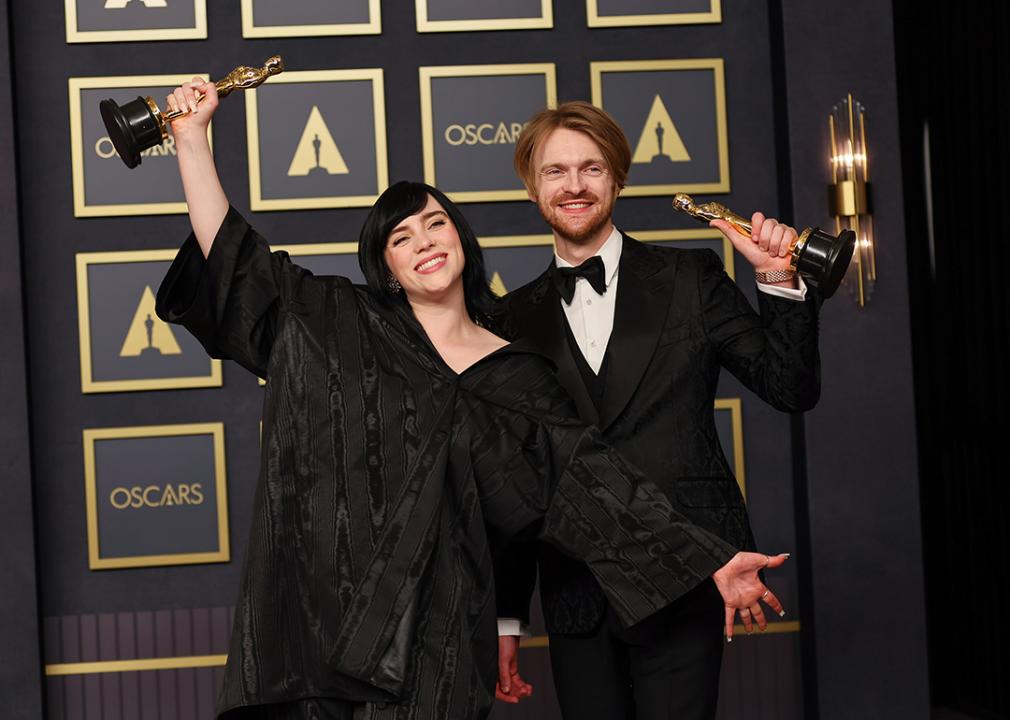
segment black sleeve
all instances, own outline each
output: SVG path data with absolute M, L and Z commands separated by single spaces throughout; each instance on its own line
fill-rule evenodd
M 578 420 L 552 412 L 536 413 L 547 404 L 569 415 L 573 409 L 550 370 L 543 366 L 541 371 L 522 374 L 521 394 L 510 406 L 532 412 L 503 412 L 479 434 L 471 453 L 485 517 L 507 537 L 527 537 L 533 529 L 538 537 L 586 564 L 600 584 L 614 610 L 625 624 L 634 624 L 674 601 L 721 568 L 738 551 L 715 535 L 700 528 L 676 511 L 657 487 L 601 440 L 599 431 Z M 510 615 L 499 608 L 499 616 Z
M 809 286 L 806 299 L 801 302 L 778 297 L 758 290 L 759 314 L 755 312 L 735 282 L 726 274 L 721 261 L 713 251 L 702 253 L 703 260 L 698 266 L 698 282 L 702 314 L 707 336 L 716 348 L 722 365 L 765 401 L 782 411 L 792 412 L 808 410 L 816 404 L 820 391 L 820 374 L 818 344 L 818 319 L 821 297 L 815 286 Z
M 495 581 L 497 616 L 501 618 L 517 618 L 526 626 L 530 621 L 530 605 L 537 578 L 537 544 L 535 540 L 524 540 L 517 538 L 512 541 L 504 543 L 502 547 L 494 549 L 493 568 Z
M 234 208 L 229 208 L 206 260 L 193 234 L 185 241 L 158 290 L 156 312 L 162 320 L 184 326 L 198 339 L 211 357 L 233 360 L 261 377 L 265 377 L 280 314 L 287 305 L 297 299 L 303 280 L 312 274 L 291 263 L 286 252 L 271 252 L 265 240 L 255 232 Z

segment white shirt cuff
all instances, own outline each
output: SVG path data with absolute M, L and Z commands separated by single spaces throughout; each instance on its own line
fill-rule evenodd
M 799 288 L 788 288 L 760 283 L 756 283 L 759 290 L 771 295 L 795 301 L 804 301 L 806 296 L 807 288 L 802 276 L 797 275 Z
M 511 635 L 524 637 L 528 635 L 528 628 L 524 627 L 518 618 L 497 618 L 498 636 Z

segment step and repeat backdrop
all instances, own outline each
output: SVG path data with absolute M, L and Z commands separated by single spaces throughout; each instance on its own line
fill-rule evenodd
M 209 132 L 228 198 L 277 247 L 317 274 L 340 274 L 360 282 L 355 238 L 369 206 L 391 181 L 417 178 L 437 186 L 461 204 L 486 250 L 493 289 L 501 295 L 540 274 L 551 258 L 551 237 L 512 169 L 513 146 L 526 121 L 544 105 L 584 98 L 614 114 L 633 149 L 632 170 L 614 216 L 619 227 L 646 242 L 713 249 L 752 297 L 751 271 L 718 233 L 676 216 L 669 201 L 678 190 L 716 199 L 745 214 L 757 209 L 776 215 L 775 140 L 768 25 L 764 4 L 690 0 L 233 0 L 65 0 L 65 5 L 20 3 L 12 11 L 23 217 L 36 501 L 49 718 L 212 718 L 248 529 L 257 467 L 263 383 L 234 364 L 210 359 L 191 336 L 154 315 L 155 292 L 188 228 L 172 138 L 144 152 L 140 167 L 129 171 L 116 155 L 98 112 L 99 102 L 150 96 L 161 104 L 175 86 L 196 76 L 215 78 L 280 53 L 288 69 L 259 88 L 225 98 Z M 748 501 L 760 548 L 769 552 L 803 551 L 795 547 L 788 422 L 726 376 L 713 409 L 724 449 Z M 786 719 L 799 716 L 802 703 L 795 574 L 789 568 L 768 579 L 791 613 L 764 634 L 727 647 L 719 716 Z M 518 708 L 497 707 L 495 718 L 558 718 L 542 625 L 537 617 L 520 661 L 537 694 Z

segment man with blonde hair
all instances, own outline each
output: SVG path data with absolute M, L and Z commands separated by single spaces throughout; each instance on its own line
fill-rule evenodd
M 739 550 L 752 550 L 754 543 L 741 493 L 721 448 L 714 422 L 713 404 L 720 368 L 725 367 L 758 395 L 781 411 L 809 410 L 820 396 L 817 333 L 819 297 L 789 270 L 788 252 L 796 230 L 755 212 L 752 237 L 739 236 L 726 222 L 713 221 L 755 270 L 760 305 L 757 314 L 725 271 L 719 257 L 711 250 L 677 249 L 640 243 L 613 227 L 612 212 L 631 165 L 631 150 L 623 131 L 608 114 L 586 102 L 570 102 L 537 114 L 525 128 L 516 145 L 515 168 L 554 234 L 555 258 L 539 278 L 506 296 L 509 312 L 519 336 L 533 341 L 557 364 L 557 374 L 585 420 L 599 426 L 606 440 L 658 484 L 677 509 Z M 541 602 L 549 635 L 553 675 L 564 717 L 641 720 L 711 718 L 715 715 L 724 631 L 730 640 L 736 616 L 717 591 L 719 573 L 646 621 L 630 628 L 622 627 L 584 564 L 540 545 L 513 549 L 495 566 L 500 620 L 500 694 L 519 698 L 531 690 L 518 674 L 517 647 L 520 621 L 528 621 L 530 597 L 539 567 Z M 766 623 L 758 604 L 738 610 L 745 628 Z

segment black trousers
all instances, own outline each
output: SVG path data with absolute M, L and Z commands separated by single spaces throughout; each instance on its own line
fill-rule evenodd
M 631 628 L 623 628 L 610 609 L 595 632 L 577 635 L 550 635 L 550 650 L 553 675 L 563 717 L 567 720 L 598 718 L 608 720 L 710 720 L 715 717 L 723 646 L 724 604 L 713 582 L 708 580 L 672 605 Z

